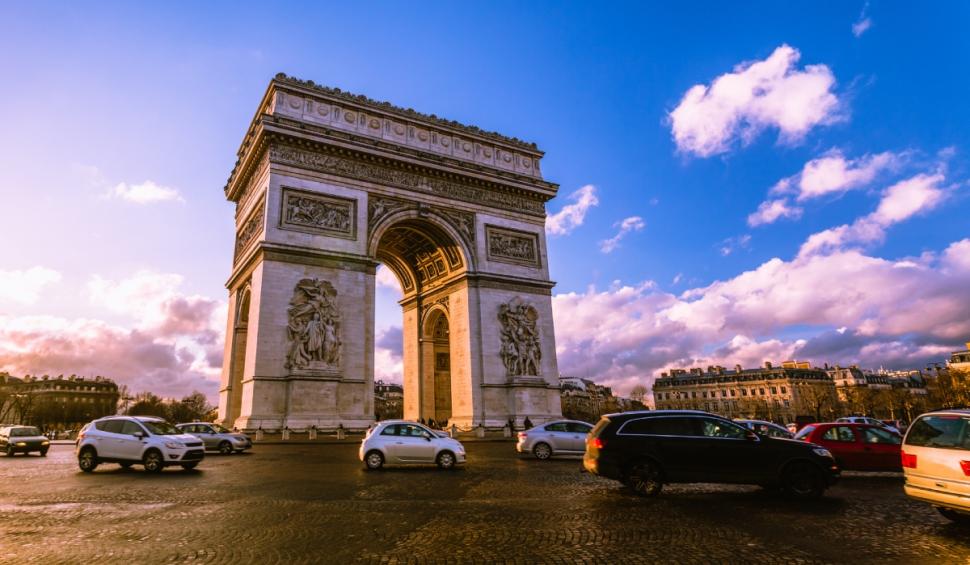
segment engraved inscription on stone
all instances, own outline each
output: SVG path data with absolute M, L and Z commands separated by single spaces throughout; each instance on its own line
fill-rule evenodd
M 243 251 L 260 235 L 263 230 L 264 224 L 264 216 L 263 209 L 265 203 L 261 201 L 255 206 L 248 219 L 244 222 L 237 235 L 234 256 L 234 260 L 238 260 Z
M 502 325 L 501 334 L 502 343 L 501 350 L 501 356 L 507 372 L 507 377 L 526 376 L 540 376 L 541 350 L 540 346 L 539 331 L 537 326 L 538 312 L 535 307 L 516 297 L 510 302 L 499 307 L 498 318 Z
M 353 238 L 355 237 L 356 204 L 355 200 L 325 196 L 284 187 L 282 193 L 281 219 L 280 228 Z
M 341 354 L 340 319 L 336 303 L 337 291 L 330 282 L 317 279 L 306 278 L 299 281 L 295 287 L 293 296 L 289 304 L 287 332 L 289 347 L 284 367 L 294 372 L 335 372 L 339 366 Z
M 487 225 L 486 228 L 488 256 L 490 260 L 519 264 L 535 267 L 540 267 L 538 248 L 538 237 L 535 233 L 524 232 Z

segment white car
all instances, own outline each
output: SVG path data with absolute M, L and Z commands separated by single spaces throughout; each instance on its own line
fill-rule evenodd
M 165 466 L 179 465 L 186 470 L 194 469 L 204 457 L 203 443 L 197 437 L 184 433 L 163 419 L 144 416 L 113 416 L 95 420 L 83 428 L 76 443 L 76 453 L 80 470 L 91 473 L 100 463 L 119 463 L 124 469 L 140 463 L 147 472 L 161 472 Z
M 889 425 L 882 421 L 871 417 L 855 416 L 846 417 L 838 418 L 835 422 L 841 422 L 863 424 L 867 424 L 881 427 L 894 433 L 900 436 L 902 435 L 900 431 L 896 427 Z
M 465 463 L 465 449 L 461 443 L 449 437 L 442 437 L 426 427 L 416 422 L 400 420 L 381 421 L 370 429 L 361 443 L 359 457 L 369 470 L 379 469 L 386 464 L 436 464 L 443 469 L 450 469 Z
M 901 461 L 905 478 L 904 490 L 908 496 L 935 506 L 941 515 L 954 522 L 970 526 L 970 409 L 935 411 L 921 415 L 908 429 L 901 448 Z

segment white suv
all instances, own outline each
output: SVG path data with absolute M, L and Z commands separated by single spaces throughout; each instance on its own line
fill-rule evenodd
M 379 469 L 385 464 L 427 464 L 434 463 L 444 469 L 450 469 L 457 465 L 465 463 L 465 449 L 461 443 L 447 436 L 443 437 L 424 426 L 415 422 L 399 420 L 382 421 L 370 429 L 362 441 L 359 453 L 360 460 L 364 462 L 368 469 Z
M 970 526 L 970 410 L 956 410 L 942 410 L 923 414 L 909 427 L 901 449 L 901 461 L 905 477 L 905 493 L 911 497 L 932 504 L 943 516 L 952 521 Z
M 203 442 L 196 437 L 182 432 L 163 419 L 154 417 L 139 417 L 115 416 L 98 419 L 85 426 L 79 434 L 76 444 L 76 451 L 79 466 L 83 472 L 92 472 L 101 463 L 119 463 L 124 469 L 136 464 L 142 464 L 147 472 L 159 472 L 166 466 L 180 465 L 185 470 L 194 469 L 204 457 Z

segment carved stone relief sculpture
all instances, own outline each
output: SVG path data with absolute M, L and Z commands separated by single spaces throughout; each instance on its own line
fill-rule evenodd
M 341 355 L 340 320 L 336 302 L 337 293 L 331 282 L 307 278 L 299 281 L 295 288 L 288 311 L 288 323 L 287 332 L 289 347 L 284 367 L 295 372 L 313 372 L 317 371 L 332 372 L 339 367 Z
M 536 267 L 540 264 L 538 252 L 538 239 L 536 234 L 514 230 L 500 228 L 493 226 L 486 226 L 487 240 L 487 251 L 489 259 L 499 261 Z
M 511 301 L 499 307 L 498 318 L 502 326 L 501 333 L 502 342 L 501 353 L 508 377 L 525 376 L 540 376 L 541 354 L 539 331 L 537 326 L 538 312 L 532 305 L 525 303 L 520 298 L 515 298 Z
M 234 256 L 234 260 L 238 260 L 241 255 L 250 245 L 263 232 L 264 222 L 263 203 L 261 200 L 254 208 L 249 217 L 243 224 L 239 230 L 237 235 Z
M 355 201 L 313 194 L 284 188 L 283 193 L 283 199 L 281 224 L 282 228 L 323 233 L 351 238 L 355 236 L 355 213 L 356 205 Z

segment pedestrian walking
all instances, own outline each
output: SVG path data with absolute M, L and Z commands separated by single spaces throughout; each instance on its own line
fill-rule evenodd
M 527 415 L 524 420 L 524 427 L 526 430 L 530 429 L 534 426 L 533 425 L 531 421 Z

